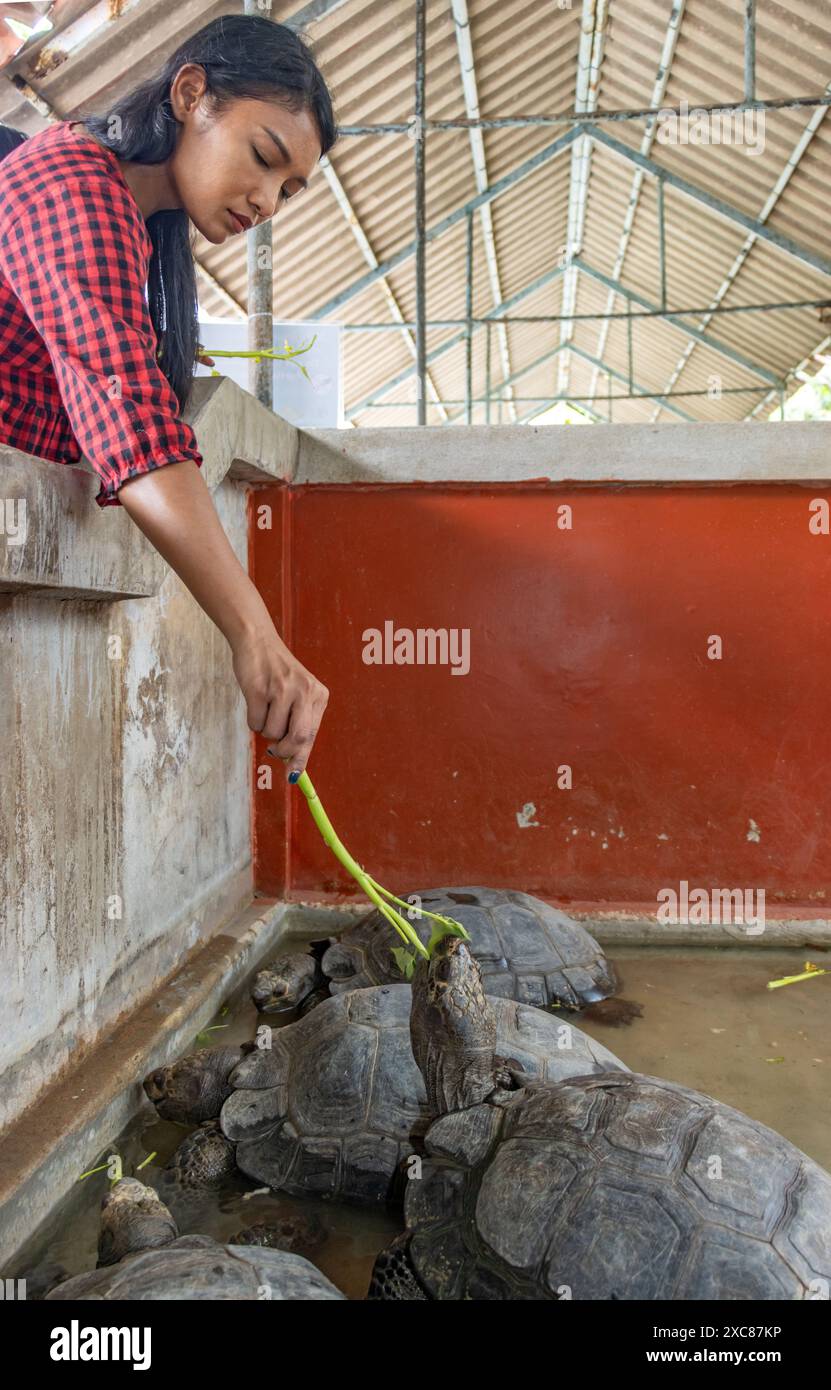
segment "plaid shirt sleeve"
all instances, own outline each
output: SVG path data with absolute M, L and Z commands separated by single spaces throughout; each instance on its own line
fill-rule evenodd
M 203 464 L 193 429 L 179 417 L 177 397 L 156 361 L 157 341 L 145 295 L 151 241 L 127 192 L 108 177 L 87 176 L 73 182 L 31 192 L 13 211 L 7 235 L 0 245 L 0 267 L 48 350 L 70 425 L 80 448 L 102 481 L 95 499 L 99 506 L 120 505 L 117 493 L 124 481 L 170 463 L 187 459 Z

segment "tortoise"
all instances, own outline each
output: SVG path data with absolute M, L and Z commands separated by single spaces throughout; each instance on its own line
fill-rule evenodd
M 273 1300 L 341 1300 L 346 1298 L 311 1262 L 294 1253 L 253 1244 L 221 1244 L 204 1235 L 177 1236 L 174 1221 L 153 1189 L 129 1177 L 116 1183 L 102 1200 L 102 1224 L 99 1248 L 106 1260 L 97 1269 L 65 1279 L 45 1294 L 45 1300 L 262 1300 L 265 1292 Z
M 154 1068 L 142 1081 L 144 1092 L 154 1104 L 161 1118 L 178 1123 L 198 1124 L 217 1117 L 222 1102 L 232 1089 L 227 1079 L 230 1072 L 244 1056 L 256 1047 L 256 1043 L 248 1042 L 238 1046 L 224 1046 L 200 1049 L 181 1058 L 166 1066 Z
M 446 937 L 429 963 L 419 962 L 413 979 L 412 1045 L 437 1117 L 427 1133 L 420 1181 L 408 1182 L 404 1206 L 406 1229 L 375 1261 L 369 1299 L 658 1300 L 755 1300 L 820 1298 L 831 1280 L 831 1175 L 775 1131 L 710 1097 L 662 1078 L 624 1071 L 571 1076 L 552 1086 L 512 1072 L 513 1090 L 496 1083 L 488 1064 L 493 1029 L 475 962 L 461 939 Z
M 557 1006 L 576 1011 L 608 999 L 620 985 L 598 942 L 579 922 L 537 898 L 523 892 L 470 886 L 461 888 L 440 888 L 409 895 L 428 911 L 452 917 L 467 929 L 488 993 L 539 1007 Z M 306 1011 L 329 992 L 334 995 L 357 988 L 402 981 L 402 972 L 392 952 L 401 943 L 384 915 L 375 908 L 347 929 L 339 940 L 312 942 L 310 953 L 295 952 L 279 957 L 256 976 L 250 995 L 260 1013 Z M 617 1001 L 617 1007 L 605 1011 L 609 1022 L 628 1022 L 641 1008 L 628 1001 Z M 414 916 L 411 923 L 426 946 L 432 929 L 431 918 Z
M 236 1165 L 247 1176 L 293 1195 L 313 1194 L 365 1203 L 399 1200 L 401 1193 L 401 1165 L 412 1157 L 434 1114 L 428 1103 L 424 1083 L 413 1057 L 410 1039 L 411 986 L 401 983 L 354 990 L 326 1000 L 312 1014 L 271 1034 L 272 1047 L 251 1052 L 229 1073 L 233 1091 L 221 1107 L 220 1123 L 223 1134 L 236 1145 Z M 511 999 L 495 998 L 490 1002 L 494 1030 L 490 1061 L 504 1079 L 510 1079 L 509 1067 L 521 1068 L 525 1075 L 552 1080 L 569 1075 L 626 1068 L 614 1054 L 566 1021 Z

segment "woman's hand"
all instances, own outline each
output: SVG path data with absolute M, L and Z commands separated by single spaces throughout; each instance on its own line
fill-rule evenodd
M 329 691 L 292 655 L 273 627 L 260 634 L 246 632 L 232 642 L 232 662 L 234 673 L 246 702 L 248 727 L 270 741 L 268 752 L 285 760 L 290 779 L 296 781 L 306 765 L 329 698 Z

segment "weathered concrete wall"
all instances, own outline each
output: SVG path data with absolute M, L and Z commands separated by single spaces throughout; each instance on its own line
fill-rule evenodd
M 0 484 L 5 522 L 0 541 L 0 785 L 0 974 L 3 980 L 4 1027 L 0 1031 L 0 1123 L 5 1124 L 34 1102 L 41 1090 L 130 1012 L 252 896 L 250 804 L 250 736 L 226 641 L 122 508 L 99 509 L 93 500 L 98 484 L 87 467 L 64 467 L 0 448 Z M 221 521 L 244 568 L 248 566 L 247 485 L 291 475 L 296 454 L 296 433 L 226 379 L 198 381 L 190 412 Z M 15 545 L 11 534 L 21 498 L 27 500 L 25 539 Z

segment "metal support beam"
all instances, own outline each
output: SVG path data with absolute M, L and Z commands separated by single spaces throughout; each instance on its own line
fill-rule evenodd
M 566 255 L 568 264 L 563 287 L 562 307 L 569 316 L 576 307 L 578 272 L 574 259 L 581 251 L 591 167 L 592 144 L 588 137 L 584 136 L 572 146 L 568 210 Z M 590 113 L 596 108 L 605 34 L 607 0 L 582 0 L 581 25 L 575 91 L 575 110 L 580 113 Z M 558 360 L 560 394 L 567 391 L 569 376 L 569 359 L 567 351 Z M 560 340 L 566 346 L 573 333 L 573 322 L 568 318 L 561 323 Z
M 454 23 L 466 113 L 468 120 L 475 121 L 479 118 L 478 93 L 467 0 L 450 0 Z M 485 258 L 491 293 L 491 300 L 494 305 L 499 304 L 503 298 L 501 286 L 490 204 L 485 204 L 479 210 Z M 469 132 L 470 146 L 477 192 L 481 194 L 487 189 L 489 183 L 482 130 L 476 126 L 471 126 Z M 501 324 L 496 332 L 502 364 L 502 377 L 509 377 L 511 369 L 507 330 Z M 517 417 L 512 402 L 509 406 L 513 419 Z
M 735 349 L 686 323 L 673 312 L 659 315 L 690 338 L 700 343 L 770 384 L 778 384 L 779 378 L 776 374 L 753 362 Z M 623 296 L 629 301 L 651 310 L 657 307 L 643 296 L 617 282 L 584 262 L 579 261 L 580 267 L 587 275 Z
M 693 389 L 669 393 L 665 398 L 664 393 L 642 390 L 616 393 L 610 398 L 615 401 L 630 400 L 644 400 L 707 397 L 713 399 L 713 394 L 709 388 Z M 553 394 L 538 396 L 514 396 L 518 404 L 547 404 L 566 403 L 581 404 L 601 399 L 596 395 L 569 394 L 564 396 Z M 764 386 L 744 386 L 725 388 L 718 395 L 769 394 Z M 386 409 L 412 409 L 411 402 L 395 402 L 393 403 L 381 403 L 369 408 Z M 446 405 L 466 407 L 467 403 L 466 399 L 447 399 Z M 484 398 L 475 397 L 473 404 L 484 404 Z M 528 371 L 530 367 L 522 370 Z
M 749 216 L 703 189 L 645 157 L 607 133 L 596 128 L 591 131 L 592 139 L 655 177 L 661 177 L 669 185 L 690 199 L 704 206 L 727 221 L 739 226 L 788 255 L 822 274 L 831 277 L 831 261 L 810 249 L 775 231 L 757 219 Z M 584 134 L 588 127 L 578 126 L 578 130 Z M 823 116 L 826 108 L 822 107 Z
M 628 379 L 629 391 L 632 395 L 633 369 L 633 347 L 632 318 L 631 313 L 627 318 L 627 349 Z
M 427 132 L 477 129 L 490 130 L 537 127 L 547 128 L 571 124 L 580 119 L 591 125 L 632 121 L 651 121 L 674 114 L 677 118 L 688 113 L 688 107 L 670 107 L 653 101 L 649 107 L 636 109 L 609 109 L 589 113 L 567 112 L 550 115 L 521 115 L 495 118 L 432 120 L 426 122 Z M 697 113 L 727 115 L 751 110 L 764 111 L 831 106 L 831 97 L 821 96 L 791 96 L 764 100 L 709 103 L 699 103 L 694 107 Z M 339 135 L 346 137 L 383 136 L 405 134 L 411 129 L 409 123 L 402 121 L 339 126 Z
M 665 312 L 667 308 L 667 280 L 666 247 L 665 202 L 664 187 L 664 181 L 661 177 L 658 181 L 658 214 L 659 236 L 659 258 L 660 274 L 661 307 Z
M 311 24 L 327 17 L 345 4 L 347 0 L 310 0 L 289 17 L 282 21 L 287 27 L 299 32 Z M 258 6 L 258 13 L 264 13 L 264 6 Z
M 473 214 L 470 213 L 467 220 L 466 255 L 466 304 L 467 316 L 466 339 L 466 359 L 465 392 L 467 404 L 467 423 L 472 425 L 472 395 L 473 391 L 472 378 L 472 369 L 473 327 L 472 323 L 473 301 Z
M 671 312 L 678 316 L 701 315 L 719 316 L 739 313 L 780 311 L 810 308 L 831 310 L 831 298 L 779 301 L 750 304 L 686 307 L 676 307 Z M 665 317 L 667 311 L 658 307 L 652 309 L 629 309 L 625 311 L 585 311 L 571 316 L 577 321 L 624 320 L 631 315 L 633 319 L 657 317 Z M 397 332 L 403 327 L 415 329 L 415 321 L 396 320 L 395 322 L 347 322 L 340 325 L 345 331 Z M 549 324 L 562 321 L 565 315 L 559 314 L 520 315 L 500 313 L 499 322 L 521 324 Z M 427 319 L 427 326 L 431 328 L 456 328 L 467 327 L 467 317 L 452 319 Z M 476 327 L 494 320 L 475 316 L 470 320 Z
M 752 103 L 755 99 L 755 41 L 756 37 L 755 16 L 755 0 L 744 0 L 744 74 L 745 100 Z
M 329 158 L 325 156 L 321 161 L 321 170 L 367 264 L 373 268 L 377 267 L 378 260 L 357 214 Z M 409 352 L 416 360 L 416 343 L 409 324 L 405 323 L 404 315 L 387 279 L 380 279 L 379 286 L 384 295 L 392 318 L 399 327 Z M 432 378 L 428 372 L 426 382 L 431 397 L 437 407 L 444 423 L 448 420 L 447 412 L 441 402 L 438 391 Z
M 416 28 L 414 147 L 415 206 L 416 351 L 417 375 L 417 424 L 426 425 L 426 375 L 427 371 L 426 324 L 426 198 L 424 117 L 425 111 L 426 33 L 426 0 L 416 0 L 415 24 Z
M 487 189 L 426 230 L 424 241 L 429 244 L 466 219 L 468 212 L 474 211 L 492 201 L 569 148 L 579 133 L 576 128 L 568 131 Z M 415 255 L 416 242 L 412 241 L 371 271 L 358 279 L 320 306 L 310 317 L 317 319 L 326 318 L 378 280 L 405 263 Z
M 257 226 L 250 228 L 246 234 L 247 269 L 248 277 L 247 291 L 248 349 L 273 351 L 273 237 L 272 218 Z M 248 362 L 248 388 L 258 401 L 269 409 L 273 409 L 273 391 L 274 363 L 272 358 L 252 359 Z M 249 16 L 263 15 L 256 0 L 244 0 L 244 13 Z

